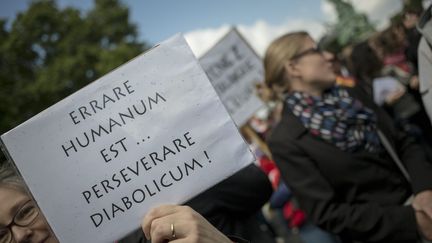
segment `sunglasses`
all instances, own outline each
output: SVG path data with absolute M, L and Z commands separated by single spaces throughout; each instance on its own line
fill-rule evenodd
M 301 57 L 313 54 L 322 54 L 323 52 L 321 48 L 317 47 L 313 47 L 313 48 L 308 49 L 299 53 L 295 54 L 290 60 L 295 60 L 301 58 Z

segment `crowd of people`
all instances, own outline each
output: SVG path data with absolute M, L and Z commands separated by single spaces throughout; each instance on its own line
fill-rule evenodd
M 431 7 L 423 12 L 406 10 L 400 20 L 394 21 L 387 29 L 374 34 L 364 41 L 347 46 L 339 53 L 327 52 L 304 31 L 288 33 L 274 40 L 267 49 L 263 62 L 265 73 L 264 83 L 257 85 L 257 94 L 267 105 L 267 109 L 251 119 L 240 131 L 256 153 L 257 161 L 182 205 L 167 205 L 154 208 L 142 218 L 142 227 L 118 242 L 301 242 L 309 243 L 318 242 L 332 243 L 349 242 L 430 242 L 432 238 L 432 101 L 429 90 L 432 85 L 432 32 Z M 0 243 L 19 242 L 57 242 L 42 214 L 27 192 L 24 183 L 7 162 L 0 169 Z

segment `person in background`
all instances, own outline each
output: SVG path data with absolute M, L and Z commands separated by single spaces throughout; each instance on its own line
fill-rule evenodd
M 373 99 L 375 103 L 384 109 L 393 119 L 396 126 L 417 139 L 418 143 L 424 148 L 429 158 L 432 158 L 432 150 L 430 146 L 432 143 L 432 127 L 429 123 L 425 113 L 419 103 L 415 99 L 412 94 L 406 92 L 408 88 L 401 83 L 397 78 L 382 73 L 383 64 L 374 51 L 369 42 L 363 42 L 355 45 L 351 57 L 352 71 L 357 81 L 357 85 L 365 90 Z
M 419 21 L 421 15 L 423 11 L 422 7 L 418 8 L 413 7 L 407 8 L 403 10 L 402 17 L 402 22 L 405 29 L 405 35 L 406 47 L 405 54 L 408 61 L 412 64 L 413 70 L 413 74 L 418 75 L 418 49 L 421 37 L 421 35 L 419 31 L 416 27 Z
M 324 229 L 340 236 L 343 242 L 415 242 L 423 237 L 432 240 L 432 163 L 426 159 L 425 153 L 412 137 L 395 128 L 387 114 L 377 107 L 367 94 L 357 86 L 350 88 L 335 85 L 336 78 L 326 54 L 320 51 L 311 37 L 305 32 L 295 32 L 284 35 L 272 42 L 266 52 L 264 60 L 265 74 L 265 82 L 283 101 L 282 119 L 273 130 L 268 143 L 274 159 L 287 186 L 292 190 L 301 207 L 315 224 Z
M 371 46 L 369 42 L 365 41 L 354 46 L 350 59 L 351 59 L 351 66 L 352 72 L 357 81 L 357 85 L 372 97 L 377 105 L 385 107 L 397 120 L 400 117 L 394 114 L 398 112 L 397 107 L 393 109 L 392 105 L 397 105 L 397 101 L 405 94 L 406 89 L 396 78 L 389 76 L 385 76 L 382 74 L 383 64 Z
M 406 52 L 412 44 L 408 43 L 406 39 L 407 34 L 405 26 L 413 23 L 408 22 L 394 21 L 391 26 L 371 39 L 368 43 L 374 51 L 380 63 L 374 66 L 370 63 L 362 63 L 358 60 L 356 68 L 363 65 L 379 71 L 380 77 L 391 77 L 397 80 L 403 86 L 404 92 L 400 91 L 399 93 L 394 95 L 390 102 L 387 102 L 384 107 L 395 119 L 399 128 L 416 137 L 424 146 L 429 157 L 432 158 L 432 127 L 425 109 L 423 105 L 419 89 L 419 81 L 414 63 L 410 62 L 407 57 Z M 372 56 L 367 53 L 359 53 L 358 56 L 365 55 Z

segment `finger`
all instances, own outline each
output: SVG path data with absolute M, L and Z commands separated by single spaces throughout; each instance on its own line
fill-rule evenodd
M 164 205 L 153 208 L 149 211 L 145 216 L 142 221 L 141 226 L 146 238 L 149 239 L 151 238 L 150 231 L 152 221 L 158 218 L 166 216 L 174 213 L 177 212 L 179 206 L 173 205 Z
M 423 210 L 425 214 L 426 214 L 430 221 L 431 219 L 432 221 L 432 206 L 426 206 L 428 207 L 424 207 Z
M 188 222 L 181 219 L 181 214 L 173 214 L 160 218 L 156 219 L 152 222 L 151 227 L 150 234 L 152 242 L 158 243 L 160 242 L 164 242 L 168 240 L 170 241 L 176 239 L 181 239 L 185 237 L 187 228 Z

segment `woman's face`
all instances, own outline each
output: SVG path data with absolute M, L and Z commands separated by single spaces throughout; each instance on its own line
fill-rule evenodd
M 0 210 L 0 243 L 4 236 L 10 229 L 11 235 L 11 242 L 18 242 L 59 243 L 51 232 L 48 225 L 45 220 L 45 219 L 28 195 L 16 189 L 9 187 L 0 186 L 0 203 L 1 201 Z M 19 226 L 17 223 L 24 226 Z
M 296 56 L 291 61 L 292 68 L 294 75 L 300 78 L 302 82 L 315 87 L 325 89 L 332 86 L 334 84 L 336 77 L 332 65 L 333 54 L 326 52 L 322 52 L 317 49 L 317 44 L 309 37 L 307 37 L 304 42 L 302 48 Z

